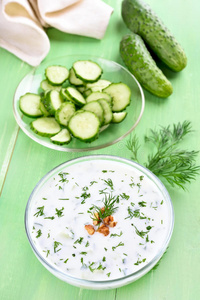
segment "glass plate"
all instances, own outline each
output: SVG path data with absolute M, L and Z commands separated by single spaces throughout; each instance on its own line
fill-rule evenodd
M 56 58 L 48 61 L 46 61 L 36 68 L 33 68 L 31 72 L 26 75 L 19 84 L 14 95 L 13 106 L 14 115 L 17 122 L 20 127 L 25 133 L 28 136 L 35 141 L 42 145 L 55 150 L 70 152 L 89 151 L 103 148 L 114 144 L 122 139 L 126 136 L 136 127 L 140 120 L 144 111 L 145 101 L 143 91 L 140 85 L 133 75 L 122 66 L 115 62 L 98 57 L 86 55 L 71 55 Z M 20 96 L 28 92 L 37 93 L 41 92 L 40 88 L 40 83 L 45 77 L 45 68 L 50 65 L 63 65 L 70 69 L 73 63 L 78 60 L 91 60 L 97 62 L 103 69 L 102 79 L 106 79 L 112 82 L 122 82 L 126 84 L 130 87 L 132 96 L 131 97 L 131 103 L 126 109 L 128 113 L 124 121 L 118 124 L 111 124 L 100 133 L 98 139 L 90 143 L 86 143 L 73 138 L 69 144 L 60 146 L 52 143 L 48 137 L 42 137 L 33 132 L 30 128 L 30 124 L 33 119 L 25 116 L 23 116 L 19 108 L 19 100 Z

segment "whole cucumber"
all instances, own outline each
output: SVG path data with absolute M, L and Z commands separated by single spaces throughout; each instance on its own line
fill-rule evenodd
M 146 43 L 157 55 L 170 69 L 177 72 L 181 70 L 186 67 L 187 63 L 187 58 L 185 53 L 180 44 L 176 40 L 175 38 L 168 29 L 149 6 L 140 0 L 124 0 L 122 3 L 122 17 L 127 27 L 133 32 L 140 35 Z
M 123 60 L 125 64 L 129 70 L 136 78 L 140 82 L 142 86 L 153 94 L 159 97 L 165 98 L 171 95 L 173 91 L 172 85 L 157 66 L 142 39 L 139 35 L 132 33 L 124 36 L 120 43 L 120 53 Z

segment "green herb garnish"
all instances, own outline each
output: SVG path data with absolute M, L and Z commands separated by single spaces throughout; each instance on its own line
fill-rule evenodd
M 53 216 L 49 217 L 45 217 L 44 219 L 50 219 L 52 220 L 56 217 Z
M 114 188 L 113 183 L 111 179 L 109 177 L 106 181 L 105 179 L 104 181 L 111 189 L 112 191 Z
M 110 194 L 109 195 L 105 194 L 104 198 L 102 201 L 102 205 L 103 206 L 99 207 L 95 205 L 94 205 L 90 208 L 94 211 L 88 211 L 93 214 L 91 218 L 92 218 L 93 221 L 101 221 L 105 218 L 111 215 L 116 211 L 118 207 L 115 206 L 117 199 L 117 197 Z M 97 216 L 94 215 L 97 214 Z
M 83 199 L 81 202 L 81 204 L 84 204 L 86 199 L 91 197 L 91 194 L 86 192 L 85 192 L 81 194 L 81 198 Z
M 46 252 L 46 256 L 47 258 L 50 253 L 50 250 L 43 250 L 43 252 Z
M 146 231 L 139 231 L 135 225 L 133 224 L 130 225 L 134 226 L 136 234 L 142 238 L 144 238 L 144 237 L 148 232 L 149 231 L 144 232 Z
M 77 243 L 81 244 L 84 238 L 82 237 L 81 237 L 75 241 L 74 244 L 78 244 Z
M 144 137 L 145 142 L 151 142 L 155 147 L 155 151 L 149 154 L 147 158 L 147 162 L 143 165 L 153 172 L 157 176 L 167 181 L 172 187 L 177 186 L 182 187 L 180 188 L 185 189 L 184 184 L 189 183 L 196 178 L 200 171 L 200 166 L 195 165 L 197 155 L 200 151 L 192 151 L 180 150 L 178 147 L 180 143 L 184 138 L 187 135 L 192 132 L 191 127 L 191 122 L 185 121 L 182 123 L 174 124 L 173 126 L 161 127 L 158 131 L 154 130 L 150 130 L 150 135 Z M 138 156 L 141 145 L 140 146 L 139 140 L 136 135 L 131 136 L 127 143 L 127 148 L 131 151 L 132 155 L 132 159 L 139 162 Z
M 54 253 L 55 253 L 61 250 L 61 248 L 57 249 L 59 245 L 62 245 L 62 243 L 55 241 L 54 242 Z
M 117 246 L 113 246 L 112 248 L 113 252 L 117 247 L 122 246 L 124 246 L 124 243 L 120 242 Z
M 146 202 L 144 201 L 140 201 L 142 202 L 138 202 L 138 205 L 142 207 L 146 207 Z
M 55 213 L 58 217 L 62 217 L 64 215 L 63 212 L 64 208 L 63 206 L 60 210 L 56 208 L 56 213 Z
M 123 233 L 121 230 L 119 234 L 114 233 L 116 234 L 111 234 L 110 237 L 120 237 Z
M 37 207 L 38 211 L 39 212 L 37 212 L 33 215 L 36 216 L 36 217 L 44 215 L 44 211 L 43 213 L 44 209 L 44 206 L 40 207 Z
M 69 181 L 65 176 L 70 174 L 65 172 L 61 172 L 57 175 L 59 175 L 61 179 L 58 181 L 64 183 L 65 182 L 69 182 Z
M 127 218 L 132 219 L 134 216 L 134 218 L 145 219 L 147 218 L 144 214 L 140 212 L 140 209 L 138 209 L 132 210 L 129 205 L 127 209 L 128 213 L 128 217 L 124 218 L 127 219 L 129 219 Z
M 87 240 L 87 244 L 86 242 L 85 247 L 88 247 L 89 246 L 89 242 Z
M 103 267 L 101 263 L 100 263 L 98 267 L 97 266 L 97 270 L 105 270 L 106 268 L 107 267 Z
M 138 265 L 145 262 L 146 260 L 146 258 L 140 260 L 139 257 L 136 263 L 134 263 L 134 265 Z
M 37 235 L 36 238 L 39 238 L 42 234 L 41 230 L 40 229 L 37 231 Z
M 131 197 L 130 196 L 124 193 L 123 193 L 119 195 L 122 197 L 120 198 L 127 200 Z

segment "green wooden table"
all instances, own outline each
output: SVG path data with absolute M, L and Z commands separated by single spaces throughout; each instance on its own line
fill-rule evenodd
M 1 94 L 0 123 L 0 197 L 0 299 L 4 300 L 83 299 L 106 299 L 110 300 L 131 299 L 149 300 L 153 299 L 182 300 L 195 300 L 200 299 L 200 224 L 199 179 L 186 187 L 187 191 L 167 187 L 173 202 L 175 213 L 175 226 L 169 249 L 163 258 L 158 268 L 151 271 L 141 279 L 127 286 L 115 290 L 101 291 L 86 290 L 71 286 L 50 274 L 38 261 L 32 251 L 27 239 L 24 226 L 24 215 L 26 203 L 32 190 L 41 177 L 57 165 L 70 159 L 92 153 L 70 153 L 58 152 L 44 147 L 31 140 L 19 128 L 14 118 L 12 107 L 13 95 L 18 84 L 31 67 L 3 49 L 0 49 L 0 90 Z M 199 31 L 200 23 L 198 7 L 199 9 L 199 1 L 165 0 L 167 1 L 147 0 L 150 4 L 168 26 L 183 46 L 188 56 L 188 65 L 185 70 L 176 74 L 164 69 L 174 88 L 174 94 L 167 99 L 159 99 L 145 91 L 146 105 L 142 119 L 134 132 L 139 136 L 144 135 L 149 128 L 190 120 L 194 131 L 185 143 L 185 147 L 191 150 L 200 148 L 200 131 L 199 127 L 200 107 L 199 95 L 200 91 L 199 77 L 200 71 L 199 52 L 200 54 Z M 129 31 L 121 20 L 121 0 L 106 0 L 114 9 L 105 37 L 101 41 L 90 38 L 71 35 L 63 33 L 51 28 L 47 32 L 50 39 L 51 49 L 46 59 L 69 54 L 89 54 L 103 57 L 123 64 L 119 54 L 119 43 L 122 36 Z M 91 152 L 95 154 L 115 154 L 129 159 L 131 155 L 126 146 L 128 137 L 118 143 L 105 149 Z M 198 156 L 198 165 L 200 160 Z

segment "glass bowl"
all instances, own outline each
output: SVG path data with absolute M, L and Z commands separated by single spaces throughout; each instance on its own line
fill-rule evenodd
M 98 57 L 86 55 L 72 55 L 60 57 L 44 62 L 36 68 L 33 68 L 31 72 L 26 75 L 19 84 L 14 94 L 13 107 L 14 115 L 17 122 L 20 127 L 25 133 L 28 136 L 35 141 L 42 145 L 55 150 L 71 152 L 87 151 L 99 149 L 109 146 L 121 140 L 127 135 L 136 127 L 140 120 L 144 111 L 145 101 L 143 91 L 139 83 L 131 73 L 122 66 L 115 62 Z M 98 139 L 90 143 L 83 142 L 74 138 L 72 140 L 69 144 L 60 146 L 52 143 L 49 138 L 39 136 L 30 129 L 30 124 L 33 119 L 21 114 L 19 107 L 19 100 L 20 96 L 28 92 L 37 93 L 42 90 L 39 89 L 40 83 L 44 78 L 45 68 L 50 65 L 63 65 L 71 69 L 72 63 L 78 60 L 91 60 L 98 63 L 102 67 L 103 71 L 102 79 L 106 79 L 112 82 L 122 82 L 126 84 L 130 87 L 132 95 L 131 98 L 131 103 L 126 110 L 128 113 L 124 121 L 118 124 L 110 124 L 105 130 L 101 131 Z
M 89 289 L 110 289 L 120 287 L 133 282 L 143 276 L 153 268 L 165 252 L 172 235 L 174 223 L 174 214 L 171 199 L 165 187 L 159 179 L 146 168 L 130 160 L 111 155 L 91 155 L 70 160 L 56 167 L 46 174 L 38 183 L 30 195 L 25 212 L 25 229 L 30 244 L 35 255 L 45 268 L 58 278 L 72 285 Z M 84 198 L 84 204 L 89 207 L 96 197 L 92 196 L 98 189 L 98 182 L 94 180 L 100 176 L 104 176 L 103 183 L 113 182 L 113 186 L 105 188 L 106 194 L 110 188 L 114 194 L 116 186 L 120 193 L 120 201 L 115 202 L 121 207 L 112 215 L 117 222 L 113 228 L 110 227 L 110 235 L 105 236 L 98 232 L 91 236 L 86 233 L 91 248 L 93 240 L 96 249 L 90 253 L 89 260 L 103 247 L 107 252 L 100 254 L 101 258 L 110 251 L 112 256 L 118 255 L 120 259 L 126 254 L 127 259 L 125 267 L 126 273 L 118 275 L 114 272 L 112 276 L 107 278 L 108 273 L 94 273 L 87 275 L 90 271 L 86 264 L 86 269 L 79 268 L 77 273 L 68 272 L 65 264 L 68 260 L 64 261 L 62 255 L 66 258 L 76 256 L 72 264 L 72 268 L 82 259 L 82 264 L 85 260 L 85 256 L 80 259 L 77 253 L 85 254 L 77 247 L 83 247 L 89 251 L 87 245 L 80 245 L 82 240 L 86 241 L 84 223 L 81 218 L 81 227 L 78 223 L 77 218 L 84 217 L 84 213 L 74 213 L 75 209 L 83 209 L 82 202 L 74 197 L 74 189 L 81 189 L 84 185 L 83 189 L 88 195 L 91 191 L 91 198 Z M 122 206 L 128 206 L 128 210 L 138 214 L 127 216 L 123 214 Z M 63 234 L 63 230 L 72 232 L 73 247 L 69 245 L 69 235 Z M 145 224 L 146 232 L 142 237 L 140 229 Z M 112 247 L 111 236 L 114 236 L 115 247 Z M 76 231 L 83 237 L 76 240 Z M 64 191 L 68 193 L 66 199 L 61 196 Z M 136 198 L 140 199 L 134 208 L 132 201 L 136 202 Z M 79 251 L 68 256 L 67 251 Z M 64 206 L 70 204 L 69 210 L 64 210 Z M 145 253 L 145 260 L 142 253 L 138 252 L 138 248 Z M 123 246 L 128 243 L 126 247 L 116 247 L 116 244 Z M 120 229 L 124 224 L 126 230 Z M 85 188 L 90 181 L 89 189 Z M 120 230 L 124 233 L 117 236 Z M 58 247 L 55 252 L 55 241 Z M 65 223 L 63 228 L 60 220 Z M 88 210 L 85 206 L 87 218 Z M 54 226 L 51 230 L 47 226 Z M 121 248 L 122 254 L 117 252 Z M 58 212 L 52 217 L 54 211 Z M 127 180 L 122 180 L 124 175 Z M 138 259 L 136 264 L 135 254 Z M 56 203 L 54 209 L 52 203 Z M 124 240 L 120 240 L 124 234 Z M 110 261 L 106 255 L 106 261 Z M 140 209 L 136 208 L 139 203 Z M 70 197 L 71 202 L 62 200 L 69 200 Z M 128 183 L 131 177 L 131 184 Z M 98 248 L 96 242 L 99 241 Z M 131 269 L 133 265 L 135 269 Z

